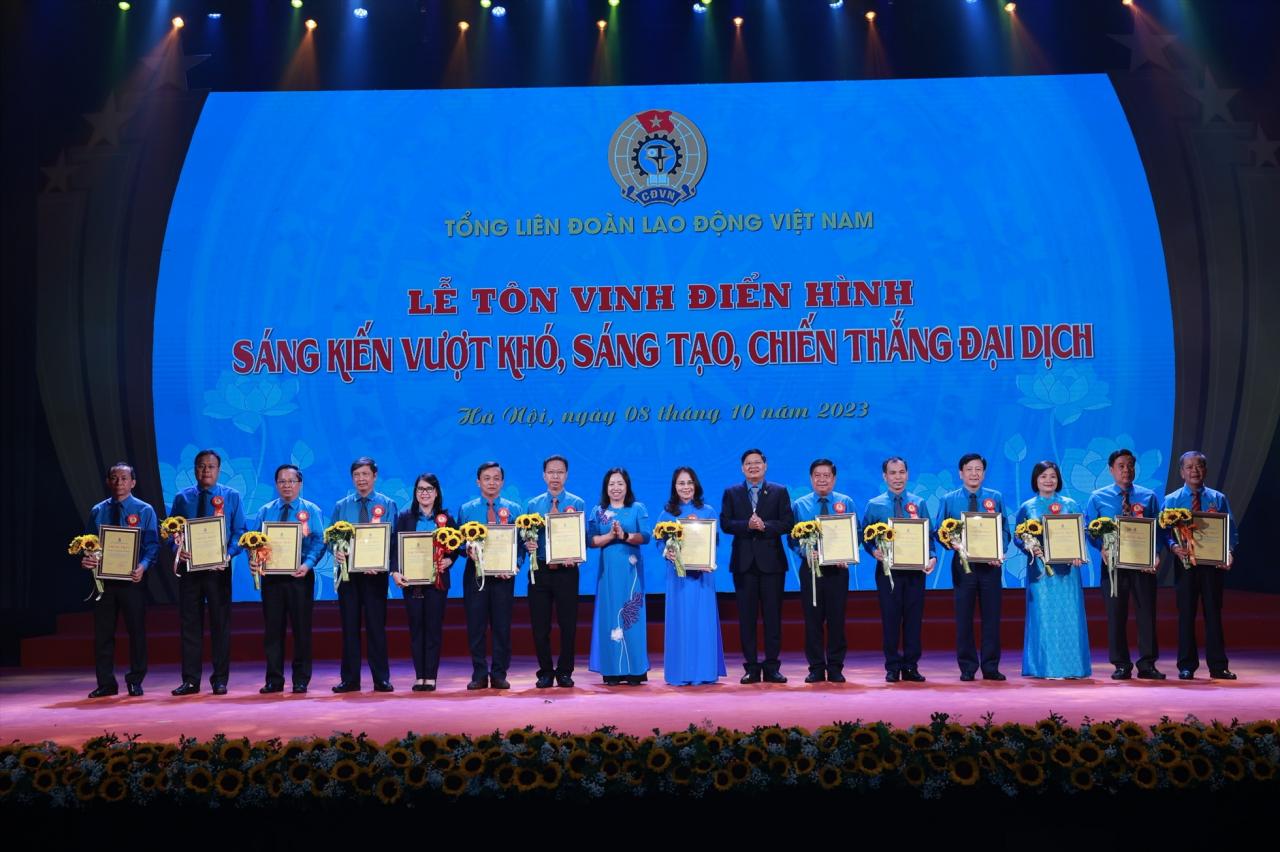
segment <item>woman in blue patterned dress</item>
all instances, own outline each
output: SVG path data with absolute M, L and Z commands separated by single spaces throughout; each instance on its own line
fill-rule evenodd
M 1046 678 L 1088 678 L 1092 671 L 1082 585 L 1081 561 L 1077 560 L 1070 564 L 1054 564 L 1052 576 L 1045 569 L 1040 548 L 1037 544 L 1029 551 L 1018 535 L 1014 537 L 1015 544 L 1028 556 L 1026 614 L 1022 672 L 1023 676 Z M 1081 512 L 1079 505 L 1070 498 L 1060 496 L 1061 474 L 1057 464 L 1048 460 L 1038 462 L 1033 469 L 1030 481 L 1038 496 L 1029 499 L 1019 507 L 1015 523 L 1052 514 Z
M 587 532 L 589 546 L 600 549 L 597 587 L 589 663 L 589 669 L 602 674 L 606 685 L 621 684 L 638 685 L 646 681 L 648 668 L 643 560 L 640 547 L 650 540 L 647 508 L 635 500 L 629 475 L 625 469 L 614 468 L 605 473 L 600 502 L 590 513 Z
M 684 577 L 678 576 L 665 541 L 656 543 L 667 563 L 666 580 L 664 643 L 664 680 L 671 685 L 686 685 L 712 683 L 726 674 L 714 579 L 710 571 L 687 570 Z M 670 496 L 657 522 L 719 518 L 715 508 L 703 502 L 703 489 L 695 471 L 690 467 L 679 467 L 673 472 Z

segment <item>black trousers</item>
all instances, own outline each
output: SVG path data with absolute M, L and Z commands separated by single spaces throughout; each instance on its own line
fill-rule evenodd
M 1140 672 L 1154 669 L 1158 654 L 1155 613 L 1157 576 L 1153 573 L 1119 568 L 1117 597 L 1112 597 L 1110 579 L 1104 572 L 1100 586 L 1106 606 L 1110 663 L 1118 669 L 1129 670 L 1133 668 L 1127 634 L 1127 627 L 1130 597 L 1133 598 L 1139 650 L 1137 665 Z
M 762 573 L 754 566 L 746 570 L 735 572 L 733 576 L 739 613 L 740 637 L 744 662 L 744 668 L 747 673 L 766 672 L 777 672 L 780 668 L 782 599 L 785 577 L 784 573 Z M 762 617 L 764 628 L 764 650 L 765 658 L 762 665 L 758 657 L 757 630 L 757 613 Z
M 200 684 L 202 670 L 204 614 L 208 609 L 212 670 L 209 683 L 226 685 L 229 677 L 230 649 L 230 632 L 231 568 L 220 570 L 187 571 L 179 576 L 180 630 L 182 657 L 182 679 L 184 683 Z
M 965 574 L 957 556 L 952 563 L 956 627 L 956 649 L 958 666 L 962 673 L 973 674 L 980 668 L 985 673 L 998 672 L 1001 655 L 1000 638 L 1000 617 L 1002 594 L 1002 566 L 971 563 L 971 573 Z M 975 644 L 974 625 L 975 603 L 981 617 L 981 653 Z
M 505 678 L 510 664 L 511 650 L 510 636 L 514 593 L 514 579 L 499 579 L 491 576 L 484 579 L 484 589 L 477 589 L 474 565 L 468 560 L 464 575 L 464 591 L 463 596 L 466 613 L 468 639 L 473 663 L 473 679 L 479 679 L 491 675 Z M 487 661 L 487 635 L 492 632 L 493 657 L 491 669 Z
M 280 575 L 264 576 L 260 585 L 264 620 L 264 648 L 266 659 L 265 683 L 270 686 L 283 686 L 286 620 L 291 627 L 293 643 L 292 680 L 293 685 L 308 686 L 312 673 L 312 618 L 314 595 L 314 576 L 309 571 L 306 576 L 298 578 Z
M 889 583 L 890 578 L 884 575 L 882 565 L 877 563 L 875 575 L 882 621 L 883 645 L 886 672 L 897 672 L 916 669 L 922 652 L 921 636 L 924 600 L 925 576 L 921 570 L 892 570 L 893 589 Z
M 813 606 L 813 573 L 806 563 L 802 563 L 799 570 L 802 605 L 805 624 L 805 653 L 810 673 L 818 674 L 826 673 L 837 674 L 842 672 L 847 650 L 845 623 L 849 574 L 847 569 L 829 566 L 822 569 L 823 576 L 817 580 L 817 606 Z M 826 633 L 824 644 L 824 625 Z
M 1211 672 L 1228 669 L 1228 659 L 1226 654 L 1222 618 L 1224 570 L 1209 566 L 1184 568 L 1179 564 L 1175 569 L 1176 592 L 1179 617 L 1178 669 L 1194 671 L 1199 667 L 1199 652 L 1197 644 L 1195 626 L 1197 608 L 1202 602 L 1204 619 L 1204 637 L 1206 649 L 1206 661 Z
M 148 670 L 145 619 L 146 602 L 144 584 L 123 581 L 103 580 L 104 594 L 95 604 L 94 615 L 95 664 L 97 686 L 108 689 L 118 689 L 114 668 L 115 633 L 118 617 L 122 614 L 129 639 L 130 667 L 125 679 L 127 684 L 141 685 Z
M 389 681 L 390 677 L 386 632 L 387 595 L 389 576 L 388 572 L 372 573 L 353 573 L 339 585 L 338 594 L 343 640 L 340 674 L 341 681 L 354 686 L 360 684 L 361 670 L 361 623 L 363 618 L 369 669 L 375 683 Z
M 528 599 L 534 644 L 539 666 L 537 676 L 570 675 L 574 669 L 576 630 L 578 615 L 579 569 L 577 565 L 564 565 L 551 568 L 543 564 L 535 574 L 536 582 L 531 582 L 528 588 Z M 551 632 L 553 608 L 560 633 L 560 652 L 553 666 Z
M 417 679 L 437 679 L 441 654 L 444 613 L 449 592 L 430 586 L 418 586 L 405 589 L 404 597 L 409 624 L 411 652 Z

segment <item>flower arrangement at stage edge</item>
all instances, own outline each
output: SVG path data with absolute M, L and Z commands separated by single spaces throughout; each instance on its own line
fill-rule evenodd
M 817 607 L 817 579 L 823 576 L 821 569 L 818 548 L 822 534 L 820 520 L 812 520 L 800 521 L 794 524 L 789 534 L 799 547 L 804 558 L 813 575 L 812 592 L 812 605 Z
M 1049 576 L 1055 576 L 1052 566 L 1044 562 L 1042 558 L 1035 555 L 1039 549 L 1042 553 L 1044 529 L 1043 525 L 1037 518 L 1029 518 L 1016 526 L 1014 531 L 1021 541 L 1031 557 L 1032 564 L 1039 562 Z
M 971 574 L 968 556 L 961 543 L 961 536 L 964 526 L 964 520 L 952 518 L 945 518 L 935 534 L 942 545 L 955 552 L 960 561 L 965 574 Z
M 1096 517 L 1087 527 L 1087 532 L 1090 537 L 1100 540 L 1100 545 L 1110 579 L 1111 591 L 1111 596 L 1116 598 L 1118 591 L 1118 578 L 1116 565 L 1119 555 L 1119 538 L 1118 525 L 1115 519 L 1109 516 Z
M 1187 558 L 1179 557 L 1185 569 L 1197 565 L 1193 532 L 1195 525 L 1191 510 L 1186 508 L 1167 508 L 1160 513 L 1158 522 L 1161 528 L 1170 529 L 1175 538 L 1187 552 Z
M 545 518 L 539 513 L 527 513 L 518 516 L 515 521 L 519 537 L 522 542 L 537 541 L 540 533 L 545 526 Z M 530 566 L 529 583 L 535 585 L 538 566 L 537 554 L 536 550 L 529 552 Z
M 335 575 L 335 591 L 341 583 L 349 581 L 349 573 L 346 559 L 350 554 L 354 537 L 354 526 L 348 521 L 338 521 L 325 529 L 324 534 L 324 544 L 330 547 L 335 554 L 343 554 L 344 558 L 338 565 Z
M 883 573 L 889 580 L 890 588 L 893 589 L 893 581 L 891 572 L 893 567 L 893 549 L 894 531 L 889 524 L 882 522 L 877 522 L 867 526 L 864 531 L 864 541 L 869 543 L 874 542 L 876 548 L 880 550 L 882 555 L 881 561 Z
M 102 548 L 100 538 L 95 534 L 85 534 L 74 537 L 70 542 L 67 551 L 68 555 L 75 555 L 99 558 Z M 89 594 L 95 601 L 101 598 L 105 591 L 102 581 L 94 575 L 94 585 L 95 591 Z
M 256 564 L 260 568 L 251 571 L 253 578 L 255 589 L 260 590 L 261 584 L 260 569 L 270 560 L 272 553 L 268 539 L 265 533 L 254 530 L 248 530 L 241 535 L 237 543 L 250 554 L 251 569 Z
M 670 554 L 678 577 L 686 577 L 686 570 L 682 559 L 683 539 L 683 525 L 677 521 L 661 521 L 654 527 L 653 537 L 657 540 L 666 542 L 665 551 Z

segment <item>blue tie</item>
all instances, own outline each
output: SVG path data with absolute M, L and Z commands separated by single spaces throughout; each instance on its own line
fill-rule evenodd
M 894 518 L 904 518 L 905 516 L 903 512 L 903 497 L 900 495 L 894 497 Z
M 750 498 L 752 513 L 756 512 L 758 503 L 759 489 L 759 485 L 752 485 L 750 488 Z
M 828 514 L 828 505 L 829 501 L 827 497 L 821 497 L 819 500 L 819 504 L 820 514 L 824 515 Z
M 289 519 L 290 509 L 291 507 L 289 503 L 286 503 L 282 506 L 279 518 L 279 522 L 287 522 Z
M 362 497 L 359 501 L 360 505 L 359 523 L 366 524 L 370 522 L 370 517 L 368 504 L 370 499 L 366 497 Z

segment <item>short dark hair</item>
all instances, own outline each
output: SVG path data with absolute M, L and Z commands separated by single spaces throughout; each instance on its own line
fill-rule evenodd
M 820 458 L 812 461 L 809 467 L 809 473 L 812 475 L 815 469 L 820 466 L 826 466 L 830 467 L 833 476 L 837 474 L 836 464 L 832 460 L 825 458 Z
M 136 480 L 136 471 L 132 465 L 124 461 L 118 461 L 109 467 L 106 473 L 106 477 L 109 478 L 112 471 L 121 468 L 125 468 L 129 470 L 130 478 Z
M 1114 451 L 1108 456 L 1108 467 L 1112 467 L 1118 459 L 1124 456 L 1128 456 L 1133 459 L 1136 465 L 1136 456 L 1132 451 L 1126 448 L 1122 448 Z
M 476 476 L 478 480 L 484 471 L 491 468 L 497 468 L 499 471 L 501 476 L 505 481 L 505 472 L 502 467 L 498 462 L 490 460 L 481 463 L 477 469 Z
M 290 463 L 286 463 L 278 466 L 273 477 L 278 481 L 281 472 L 285 470 L 293 470 L 296 474 L 300 484 L 303 480 L 303 474 L 299 467 Z
M 757 448 L 751 448 L 744 451 L 741 456 L 740 461 L 741 463 L 745 463 L 747 457 L 752 454 L 756 454 L 761 456 L 762 461 L 767 462 L 767 458 L 761 449 Z
M 1063 484 L 1063 480 L 1060 468 L 1057 463 L 1051 460 L 1043 460 L 1036 463 L 1033 468 L 1031 474 L 1031 489 L 1033 494 L 1038 494 L 1039 490 L 1037 481 L 1041 474 L 1048 470 L 1053 470 L 1057 478 L 1058 485 L 1054 492 L 1061 491 Z
M 425 472 L 419 474 L 415 480 L 414 487 L 414 492 L 411 505 L 411 511 L 416 518 L 421 518 L 421 509 L 416 496 L 416 491 L 420 483 L 426 482 L 436 489 L 436 496 L 431 511 L 433 518 L 443 512 L 443 493 L 438 478 L 434 473 Z
M 882 461 L 882 474 L 887 472 L 888 465 L 893 462 L 901 462 L 905 468 L 909 469 L 909 466 L 905 459 L 899 456 L 891 456 Z
M 967 453 L 961 457 L 958 463 L 958 470 L 963 471 L 964 467 L 970 462 L 976 460 L 981 461 L 984 472 L 987 467 L 987 461 L 980 453 Z
M 378 468 L 376 461 L 372 458 L 367 456 L 361 456 L 351 463 L 350 469 L 350 473 L 354 473 L 358 468 L 366 466 L 370 468 L 372 473 L 377 474 Z
M 542 469 L 545 473 L 548 464 L 554 461 L 559 461 L 563 463 L 567 472 L 569 468 L 569 461 L 563 456 L 558 454 L 554 454 L 544 459 L 542 463 Z
M 600 507 L 607 508 L 611 505 L 608 493 L 608 484 L 612 475 L 617 474 L 621 475 L 626 485 L 626 491 L 623 502 L 624 506 L 629 507 L 636 501 L 632 488 L 631 479 L 626 469 L 619 467 L 614 467 L 605 472 L 602 483 Z
M 198 465 L 201 459 L 206 456 L 213 456 L 216 460 L 220 468 L 221 464 L 221 457 L 215 450 L 207 448 L 198 451 L 194 458 L 193 464 Z
M 1179 469 L 1185 463 L 1188 458 L 1198 458 L 1207 465 L 1207 456 L 1202 452 L 1198 450 L 1191 450 L 1183 453 L 1179 458 Z

